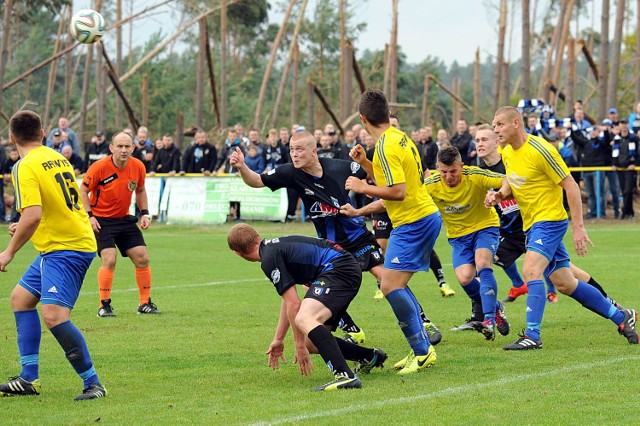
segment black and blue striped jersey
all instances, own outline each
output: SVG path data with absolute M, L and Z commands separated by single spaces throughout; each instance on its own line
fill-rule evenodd
M 338 245 L 324 239 L 305 236 L 292 235 L 271 239 L 264 239 L 261 243 L 259 249 L 262 270 L 274 285 L 279 295 L 283 294 L 287 289 L 297 284 L 311 284 L 320 274 L 334 269 L 334 263 L 347 262 L 352 262 L 358 272 L 356 260 L 347 252 Z

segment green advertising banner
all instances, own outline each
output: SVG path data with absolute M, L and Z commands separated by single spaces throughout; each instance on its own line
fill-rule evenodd
M 252 188 L 248 186 L 237 176 L 226 177 L 174 177 L 166 178 L 160 201 L 160 219 L 168 224 L 218 224 L 226 222 L 230 209 L 230 202 L 240 202 L 241 220 L 255 220 L 284 221 L 287 207 L 287 196 L 286 191 L 280 190 L 273 192 L 267 188 Z

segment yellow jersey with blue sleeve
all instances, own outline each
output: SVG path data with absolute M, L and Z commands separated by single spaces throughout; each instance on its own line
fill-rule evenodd
M 426 179 L 424 185 L 440 212 L 447 229 L 447 238 L 456 238 L 471 234 L 481 229 L 500 226 L 499 218 L 494 208 L 487 209 L 484 205 L 485 197 L 488 191 L 501 186 L 504 175 L 472 166 L 463 166 L 461 174 L 461 181 L 456 187 L 450 187 L 445 184 L 439 172 Z
M 24 208 L 32 206 L 42 206 L 42 215 L 40 223 L 31 239 L 36 249 L 41 253 L 65 250 L 84 252 L 95 252 L 97 248 L 94 234 L 90 223 L 81 201 L 73 167 L 66 158 L 59 153 L 50 148 L 43 146 L 31 150 L 15 164 L 12 170 L 12 179 L 15 187 L 16 203 L 16 210 L 21 213 Z
M 382 135 L 376 143 L 373 161 L 374 176 L 378 186 L 390 186 L 404 183 L 406 187 L 406 194 L 404 200 L 385 200 L 386 209 L 394 227 L 414 222 L 436 212 L 438 210 L 423 185 L 424 179 L 420 155 L 418 149 L 408 136 L 391 125 Z
M 503 150 L 502 158 L 506 171 L 506 175 L 514 196 L 520 207 L 525 232 L 535 223 L 543 221 L 560 221 L 568 218 L 567 213 L 564 208 L 562 199 L 563 188 L 558 184 L 570 174 L 569 170 L 555 147 L 542 138 L 529 134 L 524 144 L 517 150 L 508 144 Z

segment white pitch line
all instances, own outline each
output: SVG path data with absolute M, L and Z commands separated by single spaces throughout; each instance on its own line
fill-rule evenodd
M 205 283 L 189 284 L 165 286 L 153 286 L 153 292 L 169 289 L 191 288 L 215 286 L 219 285 L 243 283 L 252 282 L 261 282 L 267 280 L 265 276 L 264 278 L 244 279 L 240 280 L 220 281 L 209 282 Z M 139 288 L 135 288 L 119 289 L 113 289 L 111 293 L 137 292 Z M 89 295 L 93 297 L 97 293 L 90 291 L 81 291 L 80 296 L 84 296 Z M 0 302 L 10 301 L 8 297 L 4 298 L 0 298 Z
M 630 356 L 628 357 L 616 358 L 598 362 L 583 364 L 557 369 L 549 370 L 544 372 L 521 375 L 506 378 L 502 378 L 494 381 L 443 389 L 435 392 L 407 397 L 398 398 L 382 401 L 363 404 L 357 404 L 342 408 L 306 414 L 269 421 L 264 421 L 252 424 L 252 426 L 258 426 L 275 425 L 287 423 L 294 423 L 312 419 L 321 418 L 345 414 L 352 414 L 357 411 L 361 411 L 380 408 L 391 405 L 395 405 L 408 403 L 467 392 L 503 385 L 519 381 L 535 379 L 547 376 L 552 376 L 564 373 L 569 373 L 580 370 L 587 370 L 620 363 L 626 361 L 636 361 L 640 360 L 640 356 Z

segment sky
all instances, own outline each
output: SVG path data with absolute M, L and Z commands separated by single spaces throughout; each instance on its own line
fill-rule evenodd
M 497 48 L 499 9 L 500 0 L 399 0 L 399 20 L 398 42 L 409 63 L 421 63 L 427 56 L 438 57 L 448 66 L 457 61 L 461 66 L 475 61 L 475 50 L 479 48 L 482 63 L 490 56 L 495 56 Z M 392 12 L 392 0 L 347 0 L 349 7 L 357 15 L 356 22 L 367 22 L 367 28 L 354 43 L 358 55 L 366 49 L 381 51 L 390 40 Z M 134 26 L 135 43 L 142 44 L 155 29 L 161 26 L 166 37 L 173 34 L 181 13 L 174 3 L 159 8 L 149 17 L 139 19 Z M 505 47 L 505 59 L 515 61 L 520 57 L 521 40 L 518 28 L 521 13 L 519 7 L 513 13 L 513 23 L 508 17 L 507 28 L 507 41 Z M 598 18 L 595 22 L 589 17 L 581 17 L 579 21 L 572 23 L 572 28 L 589 26 L 593 23 L 599 27 L 600 2 L 592 0 L 589 11 Z M 268 0 L 272 6 L 269 16 L 270 22 L 280 24 L 284 15 L 283 8 L 275 6 L 276 2 L 282 4 L 285 0 Z M 531 23 L 539 29 L 547 0 L 540 0 L 536 18 L 532 16 Z M 137 12 L 145 7 L 155 4 L 160 0 L 135 0 L 133 10 Z M 89 0 L 75 0 L 74 11 L 89 7 L 93 2 Z M 318 0 L 309 0 L 306 14 L 310 16 Z M 128 11 L 130 0 L 124 0 L 124 7 Z M 520 1 L 509 0 L 509 8 Z M 616 5 L 611 6 L 613 16 Z M 531 1 L 532 10 L 536 1 Z

